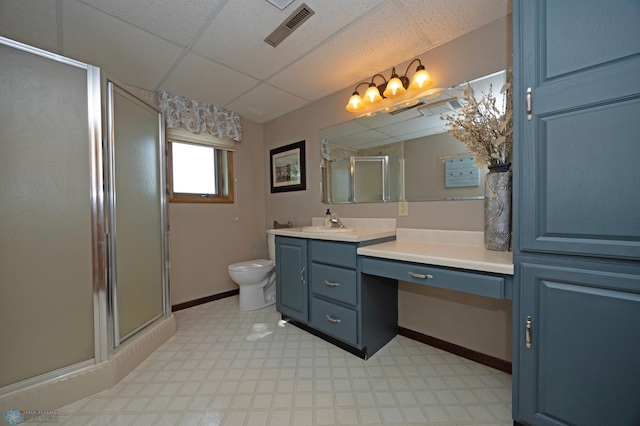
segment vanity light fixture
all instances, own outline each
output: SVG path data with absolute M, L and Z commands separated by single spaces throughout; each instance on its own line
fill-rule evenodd
M 389 80 L 380 74 L 376 74 L 371 78 L 371 82 L 362 82 L 357 84 L 345 108 L 350 112 L 359 112 L 364 110 L 369 105 L 373 105 L 386 99 L 399 98 L 406 94 L 408 90 L 412 92 L 419 92 L 424 91 L 433 85 L 433 81 L 420 60 L 417 57 L 410 62 L 403 76 L 398 76 L 394 66 L 392 69 L 392 74 Z M 411 82 L 407 76 L 410 67 L 418 61 L 418 66 Z M 365 84 L 368 84 L 363 100 L 358 91 L 358 87 Z M 378 86 L 374 81 L 376 77 L 380 77 L 385 81 Z M 388 105 L 381 109 L 389 110 L 393 110 L 395 106 L 391 107 Z M 401 103 L 408 103 L 406 99 Z

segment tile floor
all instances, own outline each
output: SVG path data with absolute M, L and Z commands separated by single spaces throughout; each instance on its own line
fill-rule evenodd
M 236 425 L 240 426 L 369 425 L 511 425 L 511 376 L 507 374 L 398 335 L 367 362 L 293 326 L 278 327 L 279 315 L 273 306 L 254 312 L 239 312 L 237 296 L 176 312 L 177 333 L 113 388 L 61 408 L 58 412 L 60 425 Z

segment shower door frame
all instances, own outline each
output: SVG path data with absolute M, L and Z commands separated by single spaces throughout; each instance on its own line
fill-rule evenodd
M 105 113 L 106 117 L 105 164 L 105 209 L 107 252 L 107 284 L 106 295 L 107 355 L 115 351 L 124 343 L 171 313 L 169 278 L 168 240 L 169 236 L 166 167 L 167 162 L 165 137 L 164 116 L 157 106 L 150 103 L 127 90 L 121 85 L 111 80 L 106 80 L 106 98 Z M 154 111 L 158 116 L 158 158 L 160 209 L 162 268 L 162 309 L 161 313 L 141 324 L 125 336 L 120 336 L 119 325 L 120 318 L 118 303 L 117 263 L 116 206 L 115 163 L 115 135 L 114 130 L 115 110 L 114 93 L 121 95 L 149 110 Z

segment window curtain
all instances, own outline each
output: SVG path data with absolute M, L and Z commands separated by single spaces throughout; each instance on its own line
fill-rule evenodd
M 182 97 L 172 95 L 168 92 L 162 91 L 158 91 L 158 100 L 160 108 L 165 113 L 166 124 L 168 128 L 182 128 L 194 134 L 208 133 L 216 137 L 230 139 L 236 142 L 241 141 L 242 135 L 240 121 L 240 116 L 235 112 Z

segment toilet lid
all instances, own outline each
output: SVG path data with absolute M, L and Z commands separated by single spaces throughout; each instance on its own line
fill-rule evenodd
M 252 260 L 236 263 L 229 265 L 228 270 L 240 271 L 251 270 L 268 268 L 273 266 L 274 264 L 272 260 L 262 259 L 258 259 L 256 260 Z

